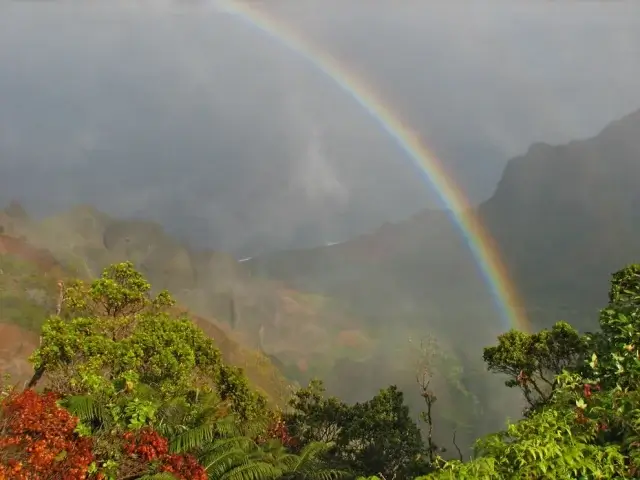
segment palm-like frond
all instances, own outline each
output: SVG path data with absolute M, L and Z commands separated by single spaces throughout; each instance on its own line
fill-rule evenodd
M 352 474 L 348 471 L 344 470 L 329 468 L 324 468 L 324 469 L 313 471 L 307 472 L 300 474 L 295 475 L 294 478 L 302 480 L 335 480 L 339 479 L 352 478 Z
M 204 467 L 208 474 L 210 479 L 219 479 L 226 473 L 239 466 L 251 463 L 252 460 L 245 450 L 241 448 L 235 448 L 230 450 L 214 452 L 212 451 L 200 457 L 199 462 Z
M 332 448 L 333 445 L 329 443 L 319 442 L 311 442 L 303 448 L 301 452 L 296 457 L 297 460 L 290 472 L 301 472 L 307 470 L 313 463 L 315 467 L 320 457 Z
M 198 405 L 198 411 L 194 419 L 195 423 L 203 423 L 212 419 L 221 417 L 221 413 L 223 404 L 217 392 L 213 391 L 208 392 L 196 392 L 195 396 L 192 403 Z
M 105 427 L 111 424 L 113 419 L 110 413 L 103 403 L 89 396 L 82 395 L 66 397 L 61 403 L 71 414 L 77 417 L 83 422 L 93 422 L 98 423 L 101 427 Z
M 244 436 L 242 430 L 239 426 L 234 416 L 228 416 L 223 418 L 218 419 L 215 423 L 217 430 L 218 434 L 223 438 L 227 438 Z
M 235 449 L 241 449 L 246 455 L 250 455 L 257 450 L 257 446 L 253 440 L 247 437 L 237 436 L 239 437 L 234 437 L 219 439 L 212 443 L 206 450 L 207 454 L 211 453 L 214 454 Z
M 218 443 L 223 439 L 229 439 L 234 440 L 238 444 L 237 438 L 242 438 L 238 427 L 232 417 L 225 417 L 216 421 L 197 425 L 171 437 L 170 442 L 170 450 L 176 453 L 182 453 L 187 451 L 200 450 L 211 451 L 211 444 L 218 438 Z
M 217 430 L 216 424 L 204 424 L 188 430 L 172 438 L 170 444 L 170 450 L 175 453 L 182 453 L 202 448 L 206 444 L 212 442 L 216 438 Z
M 297 464 L 299 460 L 297 455 L 289 453 L 284 453 L 276 457 L 264 459 L 277 466 L 285 473 L 294 472 Z
M 283 458 L 286 468 L 284 476 L 291 479 L 304 480 L 335 480 L 351 476 L 349 471 L 325 467 L 321 457 L 333 447 L 333 443 L 313 442 L 303 448 L 299 455 L 287 456 Z
M 251 460 L 255 458 L 254 453 L 257 449 L 257 446 L 252 439 L 245 437 L 231 437 L 233 438 L 218 439 L 201 452 L 199 456 L 200 463 L 204 465 L 205 469 L 209 470 L 208 466 L 213 465 L 221 458 L 238 458 L 237 463 L 245 460 Z
M 213 423 L 218 423 L 217 429 L 221 432 L 230 431 L 230 427 L 225 424 L 220 423 L 220 400 L 215 392 L 193 392 L 186 397 L 176 398 L 164 401 L 159 406 L 156 415 L 155 428 L 162 434 L 168 438 L 176 438 L 180 436 L 190 436 L 195 439 L 199 435 L 200 441 L 209 441 L 212 437 L 205 433 L 210 430 Z M 199 434 L 196 430 L 203 430 Z M 227 424 L 233 424 L 229 420 Z
M 259 419 L 254 419 L 249 423 L 242 426 L 242 434 L 249 437 L 253 438 L 257 437 L 261 434 L 268 428 L 270 421 L 266 418 L 257 418 Z
M 236 467 L 225 473 L 219 478 L 219 480 L 273 480 L 279 478 L 283 472 L 276 467 L 268 463 L 262 462 L 251 462 Z M 216 477 L 209 477 L 212 479 L 218 480 Z
M 188 405 L 184 398 L 177 397 L 160 404 L 156 413 L 156 418 L 159 422 L 168 423 L 178 423 L 187 415 Z

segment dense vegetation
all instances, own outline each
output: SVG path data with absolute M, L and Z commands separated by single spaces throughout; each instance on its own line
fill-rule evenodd
M 499 336 L 497 344 L 483 351 L 488 370 L 507 376 L 506 386 L 520 389 L 526 405 L 522 419 L 478 441 L 472 459 L 450 458 L 432 441 L 432 410 L 438 406 L 430 384 L 428 367 L 418 375 L 419 392 L 424 400 L 423 433 L 410 414 L 402 392 L 390 385 L 368 401 L 350 405 L 326 394 L 320 380 L 294 392 L 285 408 L 252 387 L 241 370 L 225 363 L 216 344 L 187 318 L 175 313 L 171 296 L 164 291 L 152 297 L 150 284 L 128 262 L 107 267 L 101 278 L 89 284 L 78 281 L 63 287 L 56 311 L 42 326 L 41 343 L 31 358 L 35 374 L 24 390 L 4 383 L 0 408 L 0 479 L 118 479 L 323 480 L 371 477 L 390 479 L 585 479 L 640 478 L 640 265 L 633 265 L 613 275 L 608 305 L 600 312 L 600 331 L 582 335 L 564 321 L 535 334 L 511 331 Z

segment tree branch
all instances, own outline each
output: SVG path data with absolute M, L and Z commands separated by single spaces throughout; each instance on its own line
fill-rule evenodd
M 462 463 L 463 459 L 463 455 L 461 451 L 461 450 L 457 444 L 456 439 L 456 434 L 457 432 L 455 428 L 453 431 L 453 435 L 452 442 L 458 453 L 459 459 Z

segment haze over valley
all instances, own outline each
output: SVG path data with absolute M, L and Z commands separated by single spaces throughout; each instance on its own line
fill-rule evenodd
M 291 391 L 317 378 L 343 403 L 319 403 L 338 432 L 351 432 L 323 457 L 331 468 L 348 468 L 353 477 L 403 471 L 395 480 L 438 471 L 433 450 L 398 451 L 352 457 L 351 448 L 376 429 L 362 424 L 387 418 L 374 399 L 392 404 L 389 385 L 398 386 L 409 409 L 403 414 L 422 429 L 420 442 L 446 448 L 446 458 L 468 457 L 477 438 L 503 428 L 507 417 L 527 423 L 540 405 L 562 411 L 546 386 L 532 397 L 525 375 L 560 375 L 562 366 L 586 376 L 577 364 L 590 355 L 591 339 L 576 336 L 608 325 L 605 306 L 627 312 L 635 300 L 616 304 L 609 289 L 612 273 L 640 260 L 640 91 L 640 5 L 631 2 L 529 3 L 360 2 L 272 0 L 251 4 L 262 13 L 242 18 L 225 2 L 8 3 L 0 6 L 0 369 L 19 381 L 60 388 L 65 399 L 89 394 L 95 403 L 110 395 L 146 395 L 147 381 L 164 396 L 172 389 L 150 365 L 161 359 L 167 370 L 201 357 L 244 368 L 249 386 L 264 394 L 297 442 L 309 442 L 296 422 L 315 417 L 285 412 Z M 108 385 L 102 393 L 78 386 L 93 381 L 67 347 L 55 344 L 83 322 L 84 314 L 95 319 L 100 339 L 110 322 L 137 320 L 118 332 L 132 332 L 150 318 L 157 331 L 140 331 L 122 342 L 142 341 L 137 353 L 166 348 L 139 367 L 144 381 L 116 375 L 87 362 Z M 138 272 L 148 280 L 153 296 L 167 289 L 176 301 L 169 314 L 186 313 L 221 356 L 166 346 L 189 329 L 163 337 L 165 325 L 154 300 L 132 314 L 86 314 L 87 305 L 105 305 L 115 284 L 133 298 Z M 461 230 L 432 183 L 436 166 L 446 172 L 464 202 L 464 215 L 488 230 L 493 246 Z M 249 415 L 218 382 L 233 376 L 216 365 L 217 422 L 223 414 L 247 415 L 238 433 L 250 438 Z M 410 156 L 391 114 L 367 113 L 366 89 L 423 142 L 428 154 Z M 179 382 L 179 398 L 196 408 L 206 368 L 199 364 Z M 482 269 L 473 248 L 491 248 L 504 265 L 505 277 Z M 524 323 L 503 314 L 506 298 L 494 293 L 501 286 L 520 295 Z M 512 327 L 531 337 L 501 337 L 512 356 L 492 356 L 484 350 Z M 39 370 L 28 357 L 49 347 L 62 357 Z M 258 18 L 276 18 L 281 30 L 269 35 L 260 31 Z M 252 480 L 302 480 L 280 464 L 278 473 Z M 310 45 L 307 57 L 297 54 L 287 28 Z M 431 420 L 418 419 L 434 391 L 439 399 Z M 613 280 L 634 293 L 634 269 Z M 417 372 L 427 356 L 429 384 L 416 383 Z M 177 455 L 185 439 L 162 430 Z M 97 282 L 91 290 L 74 290 L 71 278 Z M 322 71 L 322 55 L 331 55 L 340 69 Z M 75 349 L 88 355 L 94 344 L 71 338 Z M 303 455 L 301 445 L 279 439 L 286 452 Z M 544 334 L 559 327 L 560 348 Z M 522 347 L 533 338 L 544 343 L 542 350 Z M 72 303 L 80 291 L 95 303 Z M 204 465 L 207 453 L 197 449 L 190 452 Z M 543 350 L 554 358 L 527 362 Z M 557 321 L 567 321 L 577 332 L 562 330 Z M 554 376 L 547 383 L 550 392 L 560 388 Z M 251 438 L 262 448 L 265 432 Z M 635 341 L 625 339 L 624 348 L 632 352 Z

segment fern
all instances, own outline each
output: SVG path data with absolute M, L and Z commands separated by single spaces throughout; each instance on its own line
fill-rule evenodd
M 236 467 L 250 463 L 251 459 L 249 455 L 245 450 L 238 448 L 221 452 L 210 452 L 199 458 L 200 462 L 208 473 L 210 478 L 219 478 Z
M 175 453 L 181 453 L 201 448 L 205 444 L 213 442 L 216 436 L 217 431 L 217 426 L 214 424 L 205 424 L 188 430 L 172 438 L 170 445 L 170 450 Z
M 319 457 L 326 453 L 334 445 L 330 443 L 312 442 L 305 446 L 297 457 L 297 461 L 295 465 L 292 469 L 293 472 L 302 471 L 306 468 L 308 468 L 308 465 L 317 461 Z
M 350 476 L 349 471 L 325 467 L 321 458 L 333 447 L 333 443 L 312 442 L 305 446 L 297 457 L 294 466 L 287 472 L 297 479 L 304 480 L 334 480 Z
M 114 420 L 111 414 L 102 402 L 89 396 L 81 395 L 67 397 L 61 401 L 61 405 L 82 422 L 97 425 L 97 429 L 102 429 L 107 428 L 113 424 Z
M 280 469 L 266 462 L 251 462 L 234 468 L 221 476 L 219 480 L 270 480 L 279 478 L 282 473 Z

